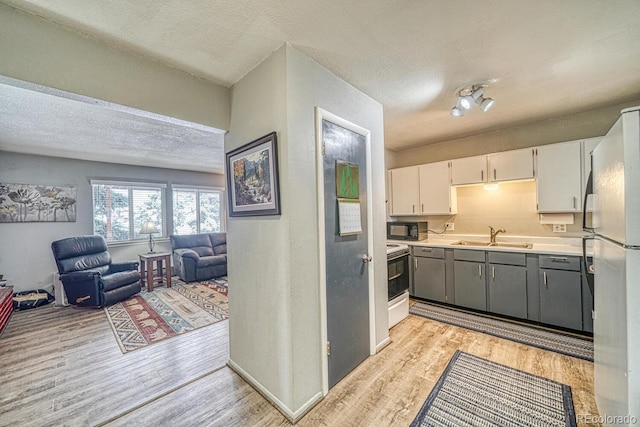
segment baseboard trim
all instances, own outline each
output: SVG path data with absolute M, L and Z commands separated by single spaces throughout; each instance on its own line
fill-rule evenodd
M 383 341 L 376 346 L 376 354 L 378 353 L 392 342 L 390 336 L 387 336 Z
M 310 410 L 324 398 L 323 393 L 320 391 L 297 410 L 293 411 L 276 397 L 267 389 L 242 368 L 230 359 L 229 359 L 226 365 L 241 377 L 285 416 L 290 423 L 295 424 Z

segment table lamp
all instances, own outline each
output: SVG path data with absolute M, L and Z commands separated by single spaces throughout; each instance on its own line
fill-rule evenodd
M 160 233 L 156 226 L 152 221 L 145 221 L 142 225 L 141 229 L 139 233 L 140 234 L 149 234 L 149 247 L 150 251 L 147 253 L 155 253 L 153 249 L 154 249 L 155 244 L 152 237 L 152 234 L 156 233 Z

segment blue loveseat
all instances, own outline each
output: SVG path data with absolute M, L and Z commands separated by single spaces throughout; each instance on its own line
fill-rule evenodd
M 219 233 L 207 233 L 188 235 L 171 235 L 170 238 L 172 249 L 174 269 L 182 281 L 189 282 L 209 279 L 227 275 L 227 260 L 226 233 L 221 232 Z

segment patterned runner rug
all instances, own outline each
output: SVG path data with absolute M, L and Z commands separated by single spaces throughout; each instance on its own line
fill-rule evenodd
M 106 314 L 121 350 L 125 353 L 135 350 L 220 321 L 228 318 L 227 278 L 223 277 L 208 281 L 188 283 L 183 282 L 177 278 L 172 278 L 172 288 L 156 287 L 153 292 L 144 291 L 126 300 L 104 308 Z
M 417 302 L 408 310 L 412 314 L 476 331 L 485 333 L 506 339 L 586 360 L 593 361 L 593 341 L 559 333 L 479 315 L 421 302 Z
M 496 363 L 458 350 L 454 355 L 412 423 L 411 427 L 472 425 L 481 426 L 576 426 L 576 419 L 571 390 L 569 386 Z

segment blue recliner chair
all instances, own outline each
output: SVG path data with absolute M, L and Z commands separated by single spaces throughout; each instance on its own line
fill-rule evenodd
M 138 270 L 139 262 L 112 263 L 111 255 L 107 250 L 107 244 L 102 236 L 91 235 L 67 238 L 53 242 L 51 246 L 65 291 L 69 303 L 80 306 L 86 306 L 105 307 L 128 298 L 141 291 L 140 274 Z

